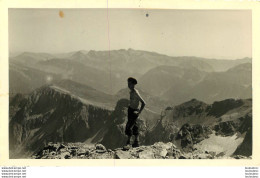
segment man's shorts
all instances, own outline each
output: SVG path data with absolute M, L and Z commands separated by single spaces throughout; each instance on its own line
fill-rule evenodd
M 128 136 L 136 135 L 136 137 L 139 133 L 138 130 L 137 121 L 136 123 L 138 116 L 138 114 L 135 114 L 134 111 L 138 111 L 138 109 L 133 109 L 130 107 L 128 107 L 128 121 L 126 125 L 125 134 Z

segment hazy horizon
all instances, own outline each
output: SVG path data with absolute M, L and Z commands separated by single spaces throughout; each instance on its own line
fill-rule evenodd
M 252 19 L 250 10 L 162 10 L 140 9 L 107 9 L 90 9 L 9 9 L 9 52 L 14 53 L 20 52 L 49 53 L 67 53 L 75 51 L 85 50 L 106 51 L 110 50 L 129 49 L 148 51 L 175 57 L 178 56 L 190 56 L 215 59 L 239 59 L 247 57 L 252 58 Z M 58 14 L 61 10 L 63 15 Z
M 9 51 L 9 57 L 15 57 L 21 55 L 23 53 L 37 53 L 35 54 L 40 53 L 38 54 L 42 53 L 53 54 L 53 55 L 58 54 L 62 54 L 71 53 L 79 51 L 87 51 L 85 52 L 93 51 L 97 51 L 97 52 L 101 51 L 106 52 L 104 51 L 108 51 L 110 50 L 91 50 L 93 49 L 89 50 L 80 49 L 78 50 L 72 51 L 68 51 L 64 52 L 56 53 L 37 51 L 19 51 L 21 52 L 13 51 Z M 234 59 L 228 58 L 230 59 L 226 58 L 216 58 L 210 57 L 194 56 L 176 56 L 164 54 L 154 51 L 141 50 L 137 49 L 129 48 L 127 49 L 115 49 L 109 51 L 111 51 L 124 50 L 128 50 L 130 49 L 138 51 L 142 51 L 151 52 L 172 57 L 188 57 L 203 58 L 208 59 L 225 60 L 234 60 L 248 58 L 253 58 L 248 56 L 237 58 L 232 58 Z

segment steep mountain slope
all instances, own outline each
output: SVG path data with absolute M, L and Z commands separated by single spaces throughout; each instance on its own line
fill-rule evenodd
M 13 64 L 14 63 L 25 66 L 34 66 L 34 64 L 40 61 L 45 61 L 53 58 L 54 56 L 50 54 L 46 53 L 35 53 L 29 52 L 26 52 L 22 53 L 17 56 L 10 58 L 10 60 Z
M 37 63 L 38 67 L 39 68 L 40 68 L 46 72 L 53 72 L 57 74 L 59 74 L 65 79 L 69 79 L 77 82 L 83 84 L 90 86 L 106 93 L 112 94 L 116 91 L 118 91 L 121 86 L 118 86 L 120 82 L 117 82 L 117 78 L 115 73 L 110 73 L 107 69 L 107 71 L 94 68 L 81 63 L 76 61 L 65 59 L 57 59 L 55 58 L 50 60 Z
M 212 102 L 229 98 L 252 98 L 252 66 L 249 62 L 244 64 L 241 64 L 232 68 L 225 72 L 218 72 L 208 73 L 202 80 L 197 83 L 193 85 L 189 85 L 189 82 L 185 80 L 182 80 L 182 85 L 181 83 L 179 88 L 179 84 L 180 82 L 172 83 L 172 88 L 169 89 L 162 94 L 162 98 L 167 98 L 173 100 L 177 104 L 181 103 L 186 100 L 191 100 L 189 99 L 195 98 L 203 101 L 208 103 L 212 103 Z M 155 86 L 149 86 L 149 88 L 153 88 Z
M 78 50 L 80 51 L 75 51 L 64 53 L 55 53 L 51 55 L 55 56 L 55 58 L 64 58 L 68 59 L 69 58 L 73 58 L 71 57 L 77 53 L 87 54 L 89 52 L 86 50 Z
M 16 64 L 10 61 L 9 66 L 9 89 L 11 94 L 22 93 L 27 93 L 31 92 L 35 89 L 49 83 L 51 83 L 55 80 L 57 80 L 61 79 L 61 76 L 53 73 L 51 72 L 46 72 L 26 66 Z
M 233 67 L 226 71 L 228 72 L 225 73 L 229 74 L 226 76 L 230 78 L 227 80 L 234 82 L 234 83 L 238 83 L 242 85 L 247 86 L 252 85 L 252 64 L 250 63 L 244 63 Z
M 207 63 L 213 67 L 216 72 L 222 72 L 227 70 L 240 64 L 247 63 L 252 63 L 252 58 L 245 57 L 247 58 L 245 58 L 233 60 L 229 60 L 213 59 L 203 59 L 201 60 Z
M 11 95 L 10 93 L 9 98 L 9 122 L 11 118 L 13 118 L 17 111 L 23 106 L 26 101 L 26 95 L 19 94 Z
M 223 101 L 215 102 L 211 105 L 206 104 L 200 101 L 194 99 L 173 108 L 167 108 L 161 116 L 161 119 L 153 129 L 146 134 L 146 144 L 152 144 L 159 141 L 167 142 L 172 141 L 179 147 L 189 151 L 194 149 L 194 144 L 197 149 L 203 150 L 204 144 L 200 145 L 196 145 L 203 140 L 207 140 L 208 144 L 213 139 L 220 139 L 224 140 L 222 146 L 226 146 L 224 137 L 232 136 L 239 133 L 241 139 L 233 149 L 237 148 L 244 139 L 245 134 L 249 136 L 244 142 L 252 143 L 252 123 L 252 99 L 244 100 L 240 100 L 228 99 Z M 249 145 L 243 144 L 242 149 L 248 151 L 237 151 L 238 154 L 249 156 L 252 151 L 252 146 Z M 230 149 L 229 147 L 220 149 Z M 233 152 L 228 154 L 234 154 L 235 150 Z M 214 142 L 210 144 L 213 145 Z
M 111 111 L 103 108 L 92 105 L 88 102 L 85 103 L 81 100 L 79 98 L 50 86 L 51 87 L 43 87 L 35 91 L 27 97 L 14 116 L 10 121 L 9 126 L 10 130 L 9 134 L 10 138 L 9 142 L 10 146 L 10 158 L 21 157 L 25 157 L 49 142 L 72 142 L 84 141 L 88 138 L 96 134 L 106 121 L 111 113 Z
M 46 79 L 49 75 L 53 80 L 54 76 L 64 79 L 70 79 L 80 83 L 88 85 L 107 93 L 113 94 L 126 85 L 126 78 L 130 75 L 124 74 L 122 71 L 121 74 L 111 72 L 111 74 L 109 70 L 103 70 L 91 67 L 80 62 L 74 60 L 57 58 L 53 57 L 47 60 L 43 59 L 39 57 L 29 57 L 22 55 L 10 60 L 10 68 L 9 72 L 11 77 L 10 80 L 14 86 L 10 88 L 16 92 L 20 92 L 22 93 L 26 92 L 31 91 L 36 88 L 45 84 L 46 83 L 41 80 L 42 76 Z M 99 63 L 98 65 L 102 66 L 106 65 L 106 61 L 105 63 Z M 121 77 L 124 77 L 123 81 L 121 81 Z M 26 84 L 22 84 L 23 80 Z M 26 88 L 30 86 L 30 90 Z M 18 83 L 15 82 L 18 81 Z
M 58 90 L 67 91 L 67 93 L 71 94 L 80 98 L 84 100 L 87 100 L 92 103 L 95 103 L 95 105 L 104 107 L 112 109 L 114 108 L 117 101 L 117 100 L 115 97 L 115 96 L 104 93 L 103 92 L 83 84 L 67 79 L 62 79 L 64 80 L 54 81 L 53 83 L 53 87 L 54 87 Z
M 178 65 L 178 66 L 186 69 L 190 69 L 192 70 L 194 68 L 200 71 L 207 72 L 214 72 L 214 68 L 205 61 L 202 60 L 198 58 L 192 58 L 192 57 L 185 59 L 187 58 L 182 57 L 181 60 L 182 60 Z
M 10 108 L 14 108 L 10 112 L 9 132 L 10 138 L 9 142 L 10 146 L 10 158 L 21 158 L 29 156 L 49 142 L 80 142 L 91 143 L 104 142 L 107 147 L 109 148 L 121 146 L 124 144 L 126 138 L 124 132 L 124 128 L 127 116 L 128 99 L 123 99 L 118 101 L 113 112 L 110 105 L 111 103 L 104 103 L 105 99 L 110 102 L 110 96 L 100 92 L 92 88 L 85 87 L 85 93 L 81 93 L 83 97 L 77 96 L 74 92 L 78 93 L 78 89 L 72 88 L 81 84 L 69 85 L 68 90 L 65 89 L 67 83 L 72 84 L 70 81 L 63 81 L 56 84 L 42 87 L 36 90 L 27 96 L 20 95 L 16 95 L 10 103 Z M 158 115 L 145 109 L 141 115 L 142 120 L 137 121 L 144 125 L 141 127 L 146 127 L 146 123 L 150 126 L 155 123 L 155 119 L 159 116 Z M 143 133 L 146 129 L 141 129 Z M 95 93 L 97 97 L 94 97 Z M 64 88 L 60 87 L 65 86 Z
M 190 88 L 194 85 L 202 80 L 207 74 L 206 72 L 202 72 L 198 70 L 195 68 L 184 68 L 172 66 L 160 66 L 150 70 L 146 73 L 139 79 L 140 87 L 141 88 L 151 94 L 151 95 L 160 97 L 161 96 L 170 89 L 174 90 L 175 92 L 178 89 L 183 90 L 183 88 Z M 169 99 L 167 96 L 162 99 Z

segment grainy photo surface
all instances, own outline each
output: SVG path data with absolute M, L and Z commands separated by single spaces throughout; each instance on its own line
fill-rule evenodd
M 9 159 L 27 158 L 32 159 L 251 159 L 252 151 L 252 19 L 250 10 L 207 10 L 109 9 L 30 9 L 8 8 L 9 54 Z

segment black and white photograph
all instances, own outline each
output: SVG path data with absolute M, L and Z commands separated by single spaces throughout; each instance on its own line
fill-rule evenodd
M 241 9 L 208 9 L 180 9 L 84 8 L 9 8 L 8 13 L 9 117 L 8 125 L 9 159 L 235 159 L 252 160 L 253 133 L 252 98 L 252 11 Z

